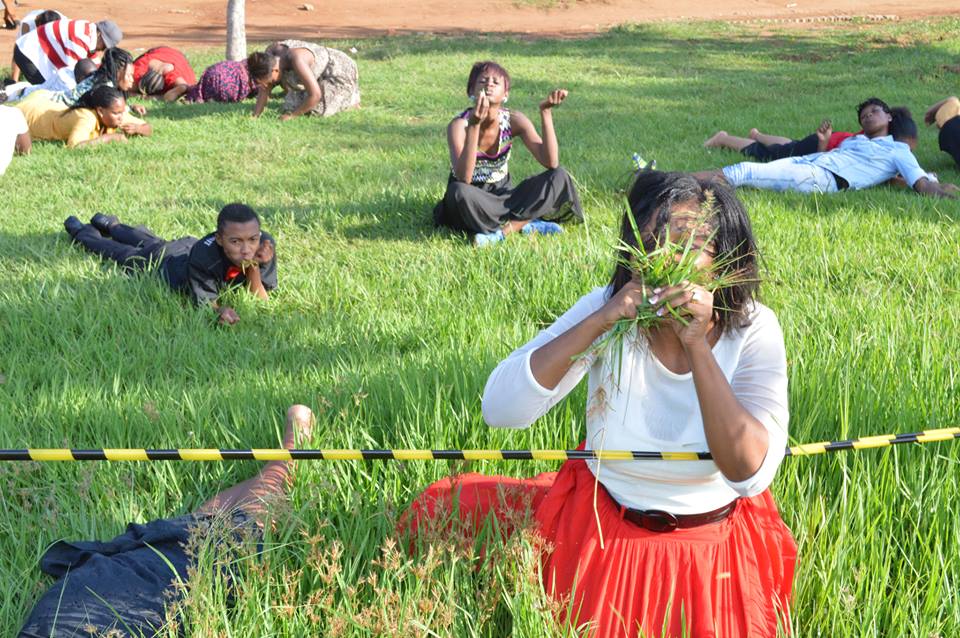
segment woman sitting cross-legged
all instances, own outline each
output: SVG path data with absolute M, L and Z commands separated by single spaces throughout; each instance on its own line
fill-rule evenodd
M 768 488 L 785 454 L 788 418 L 787 375 L 783 336 L 775 314 L 757 301 L 757 255 L 749 218 L 731 189 L 687 175 L 645 171 L 638 176 L 628 197 L 630 209 L 622 221 L 620 239 L 633 250 L 622 249 L 609 285 L 590 291 L 552 324 L 501 362 L 488 379 L 481 404 L 485 421 L 493 427 L 524 428 L 549 412 L 587 376 L 586 447 L 595 450 L 648 450 L 656 452 L 710 452 L 711 460 L 567 460 L 559 472 L 523 479 L 467 474 L 435 483 L 416 499 L 404 519 L 412 532 L 436 521 L 437 512 L 456 512 L 470 526 L 493 514 L 502 529 L 530 506 L 537 531 L 551 550 L 542 554 L 542 581 L 548 593 L 561 601 L 564 617 L 573 627 L 590 626 L 590 637 L 682 636 L 772 637 L 786 621 L 796 558 L 796 544 L 780 517 Z M 688 273 L 703 274 L 696 281 L 727 280 L 724 288 L 688 283 L 647 289 L 632 265 L 666 244 L 666 240 L 691 247 Z M 617 341 L 602 341 L 615 327 L 632 326 L 642 310 L 646 328 L 632 327 Z
M 491 60 L 474 64 L 468 79 L 466 94 L 475 101 L 475 106 L 462 112 L 447 127 L 451 172 L 443 199 L 433 210 L 435 224 L 474 234 L 474 243 L 479 246 L 502 240 L 507 235 L 515 232 L 546 234 L 563 232 L 556 222 L 583 221 L 583 212 L 573 179 L 559 164 L 559 149 L 553 123 L 553 109 L 566 99 L 568 91 L 560 89 L 553 91 L 540 104 L 542 138 L 529 118 L 518 111 L 505 108 L 510 88 L 510 77 L 506 69 Z M 509 165 L 513 137 L 519 137 L 537 161 L 547 170 L 512 186 Z

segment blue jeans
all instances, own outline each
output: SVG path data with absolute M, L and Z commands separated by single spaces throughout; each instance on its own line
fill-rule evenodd
M 833 173 L 812 163 L 803 156 L 782 159 L 767 163 L 744 162 L 722 168 L 722 172 L 728 183 L 735 187 L 744 186 L 777 191 L 795 191 L 803 193 L 832 193 L 838 190 L 836 179 Z

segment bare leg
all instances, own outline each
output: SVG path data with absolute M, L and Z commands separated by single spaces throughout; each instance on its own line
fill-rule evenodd
M 758 129 L 752 128 L 748 136 L 753 140 L 759 142 L 764 145 L 785 144 L 793 141 L 789 138 L 761 133 Z
M 515 220 L 506 222 L 501 228 L 502 232 L 506 235 L 522 231 L 520 230 L 529 223 L 529 220 Z
M 736 151 L 740 151 L 744 148 L 754 143 L 753 139 L 739 137 L 730 135 L 725 131 L 719 131 L 704 142 L 704 148 L 726 148 Z
M 291 469 L 288 461 L 271 461 L 265 465 L 259 474 L 219 493 L 198 508 L 197 513 L 210 514 L 233 510 L 241 507 L 248 513 L 257 517 L 261 516 L 265 511 L 267 503 L 270 499 L 285 494 L 286 490 L 292 483 Z M 283 441 L 283 448 L 290 449 L 296 447 L 297 443 L 309 439 L 312 433 L 313 415 L 308 407 L 301 405 L 295 405 L 287 410 L 285 435 Z

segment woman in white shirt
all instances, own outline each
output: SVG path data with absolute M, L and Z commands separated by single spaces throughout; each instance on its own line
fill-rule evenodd
M 506 521 L 505 513 L 531 504 L 538 531 L 553 549 L 543 557 L 543 582 L 552 596 L 575 598 L 563 607 L 572 626 L 592 623 L 595 636 L 677 635 L 702 636 L 773 636 L 786 619 L 796 556 L 796 543 L 780 518 L 768 487 L 785 453 L 788 416 L 786 360 L 782 333 L 774 313 L 757 301 L 757 253 L 747 213 L 730 188 L 682 174 L 645 171 L 638 174 L 628 198 L 639 240 L 625 214 L 620 239 L 650 251 L 665 234 L 676 242 L 696 227 L 700 267 L 710 268 L 716 259 L 723 274 L 738 272 L 742 283 L 712 292 L 694 285 L 648 292 L 659 307 L 671 306 L 687 317 L 686 325 L 672 319 L 624 339 L 622 351 L 581 357 L 622 318 L 635 318 L 643 286 L 624 265 L 618 265 L 609 285 L 586 294 L 558 320 L 504 360 L 490 375 L 483 397 L 483 417 L 493 427 L 526 428 L 566 396 L 587 375 L 588 381 L 586 448 L 590 449 L 710 452 L 712 461 L 566 461 L 560 472 L 526 480 L 469 475 L 435 483 L 411 506 L 411 526 L 456 502 L 461 516 L 479 520 L 491 511 Z

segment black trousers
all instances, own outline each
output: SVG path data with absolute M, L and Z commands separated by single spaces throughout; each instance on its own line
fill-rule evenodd
M 110 237 L 103 237 L 97 229 L 91 225 L 85 225 L 75 236 L 75 240 L 88 250 L 108 259 L 112 260 L 124 267 L 133 270 L 143 270 L 153 263 L 157 263 L 163 258 L 163 250 L 167 242 L 155 235 L 144 226 L 133 227 L 122 224 L 116 224 L 110 228 Z
M 42 84 L 45 80 L 44 76 L 38 70 L 31 60 L 24 55 L 19 48 L 15 46 L 13 56 L 14 62 L 21 71 L 24 78 L 31 84 Z
M 956 116 L 945 122 L 939 133 L 939 146 L 941 150 L 949 154 L 960 167 L 960 116 Z
M 458 181 L 451 176 L 443 199 L 434 209 L 434 224 L 471 233 L 487 233 L 495 231 L 508 221 L 530 221 L 538 219 L 561 222 L 582 222 L 583 212 L 579 197 L 571 176 L 561 166 L 528 178 L 513 187 L 509 177 L 498 183 L 474 185 Z
M 767 162 L 790 157 L 802 156 L 818 152 L 818 139 L 815 133 L 800 140 L 792 140 L 788 143 L 765 145 L 759 142 L 755 142 L 741 150 L 742 154 L 760 162 Z

